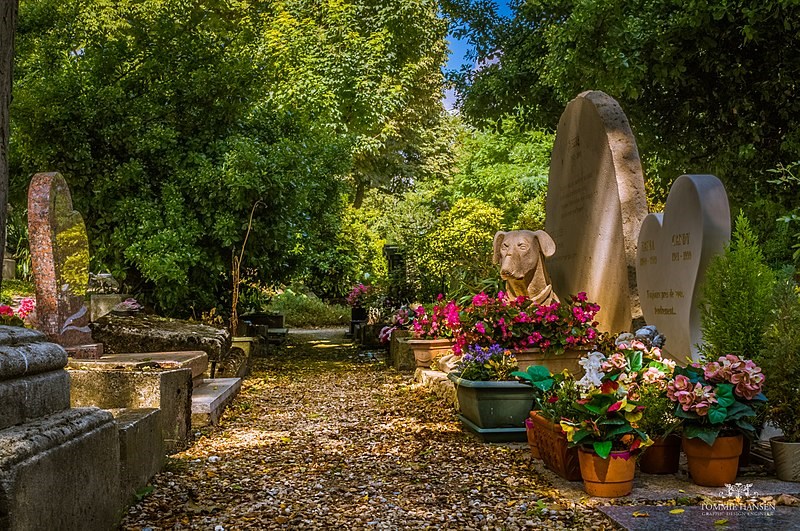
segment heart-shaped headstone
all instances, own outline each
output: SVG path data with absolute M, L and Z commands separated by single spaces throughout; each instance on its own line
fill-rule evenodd
M 40 173 L 33 176 L 29 190 L 28 209 L 29 238 L 32 258 L 32 266 L 36 287 L 38 328 L 47 334 L 50 339 L 64 346 L 74 346 L 92 342 L 88 324 L 88 313 L 84 302 L 89 276 L 89 249 L 87 233 L 82 216 L 73 209 L 71 195 L 65 179 L 58 173 Z
M 649 214 L 643 222 L 638 239 L 637 276 L 641 305 L 646 322 L 657 327 L 666 337 L 665 351 L 676 360 L 685 361 L 688 356 L 697 359 L 697 348 L 701 341 L 699 301 L 701 294 L 701 286 L 707 266 L 712 258 L 723 251 L 730 238 L 731 228 L 728 198 L 722 183 L 714 175 L 683 175 L 674 181 L 669 193 L 663 214 Z

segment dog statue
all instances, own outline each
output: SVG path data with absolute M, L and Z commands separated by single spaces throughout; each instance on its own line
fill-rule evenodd
M 493 263 L 500 265 L 501 278 L 506 281 L 506 299 L 513 300 L 520 296 L 526 296 L 538 304 L 545 305 L 560 301 L 552 288 L 551 282 L 545 266 L 544 259 L 553 255 L 556 249 L 554 240 L 544 231 L 517 230 L 508 232 L 497 232 L 494 237 L 494 244 Z

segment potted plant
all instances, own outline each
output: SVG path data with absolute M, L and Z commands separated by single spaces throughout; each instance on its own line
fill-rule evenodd
M 531 387 L 515 380 L 511 374 L 519 368 L 515 359 L 510 351 L 496 344 L 488 347 L 472 344 L 462 356 L 455 371 L 448 374 L 448 378 L 455 383 L 460 412 L 459 417 L 467 428 L 476 433 L 484 440 L 490 442 L 526 440 L 526 430 L 524 423 L 533 403 L 534 393 Z
M 540 459 L 541 455 L 538 442 L 536 435 L 536 425 L 533 418 L 538 411 L 541 410 L 541 402 L 545 393 L 551 389 L 555 381 L 552 374 L 546 367 L 535 365 L 530 365 L 525 372 L 515 371 L 511 375 L 520 379 L 521 382 L 531 386 L 534 392 L 534 410 L 531 411 L 531 416 L 525 419 L 526 433 L 530 450 L 533 458 Z
M 615 352 L 601 366 L 607 375 L 612 376 L 616 373 L 627 372 L 628 396 L 642 406 L 642 416 L 636 423 L 638 429 L 646 433 L 653 443 L 644 449 L 638 459 L 639 467 L 642 472 L 652 474 L 673 474 L 678 472 L 681 440 L 675 432 L 681 422 L 674 415 L 674 405 L 667 395 L 667 386 L 673 374 L 675 362 L 668 358 L 664 358 L 659 347 L 653 345 L 653 341 L 658 340 L 659 344 L 663 344 L 663 336 L 659 335 L 655 327 L 646 327 L 652 330 L 643 329 L 637 332 L 636 339 L 629 334 L 622 334 L 617 338 Z
M 578 449 L 569 447 L 566 434 L 560 424 L 561 420 L 568 417 L 572 410 L 572 403 L 580 397 L 580 391 L 573 376 L 565 371 L 553 375 L 553 383 L 548 390 L 543 393 L 542 398 L 539 402 L 540 411 L 531 413 L 530 417 L 534 425 L 536 442 L 542 460 L 547 467 L 561 477 L 570 481 L 578 481 L 582 480 L 578 455 Z
M 676 366 L 673 379 L 668 383 L 668 397 L 675 403 L 675 415 L 681 419 L 683 435 L 683 448 L 687 458 L 690 476 L 696 484 L 704 486 L 722 486 L 733 481 L 737 476 L 739 458 L 743 447 L 743 433 L 752 436 L 756 431 L 751 423 L 757 412 L 752 407 L 767 400 L 762 392 L 764 377 L 760 367 L 750 360 L 744 360 L 732 354 L 719 357 L 716 361 L 693 363 L 684 368 Z
M 775 319 L 766 335 L 761 358 L 762 368 L 770 377 L 764 391 L 768 401 L 766 412 L 766 420 L 781 430 L 784 435 L 771 438 L 770 441 L 777 477 L 784 481 L 800 481 L 800 390 L 798 386 L 800 379 L 800 295 L 797 284 L 792 277 L 793 271 L 789 271 L 778 283 L 776 290 Z
M 600 351 L 587 355 L 584 362 L 585 376 L 577 383 L 582 397 L 574 401 L 568 418 L 561 421 L 561 425 L 571 446 L 577 446 L 581 471 L 586 492 L 592 496 L 607 497 L 617 497 L 629 494 L 632 490 L 637 456 L 641 450 L 652 443 L 648 435 L 639 428 L 637 423 L 642 418 L 644 407 L 636 401 L 634 391 L 639 387 L 636 379 L 643 367 L 643 352 L 637 348 L 619 350 L 607 358 Z
M 600 307 L 588 301 L 584 292 L 570 298 L 570 302 L 540 305 L 525 296 L 508 301 L 502 291 L 496 297 L 490 297 L 482 292 L 472 298 L 471 304 L 461 312 L 461 328 L 456 337 L 455 351 L 459 352 L 465 345 L 474 344 L 485 346 L 495 343 L 514 351 L 522 370 L 531 365 L 543 365 L 553 373 L 559 373 L 566 368 L 573 374 L 579 374 L 581 370 L 578 360 L 600 339 L 594 318 Z
M 433 358 L 453 350 L 454 344 L 454 334 L 460 329 L 459 306 L 452 300 L 444 303 L 443 296 L 439 295 L 438 301 L 429 312 L 423 305 L 418 305 L 415 310 L 411 329 L 413 338 L 406 341 L 414 353 L 417 367 L 425 368 L 430 367 Z

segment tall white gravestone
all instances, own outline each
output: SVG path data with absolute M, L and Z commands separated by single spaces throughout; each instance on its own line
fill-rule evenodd
M 647 211 L 643 174 L 635 139 L 625 114 L 614 99 L 601 91 L 588 91 L 582 93 L 568 104 L 560 119 L 551 161 L 546 208 L 546 230 L 556 243 L 556 253 L 546 261 L 555 292 L 563 299 L 582 291 L 602 307 L 597 317 L 600 330 L 614 333 L 630 329 L 631 321 L 641 315 L 636 286 L 635 264 L 637 234 Z
M 730 238 L 731 228 L 728 198 L 722 183 L 714 175 L 683 175 L 673 182 L 663 213 L 648 215 L 642 225 L 638 240 L 637 276 L 643 314 L 648 324 L 655 325 L 666 337 L 665 352 L 681 363 L 689 356 L 697 360 L 699 345 L 702 341 L 699 304 L 701 295 L 701 287 L 710 259 L 723 251 Z

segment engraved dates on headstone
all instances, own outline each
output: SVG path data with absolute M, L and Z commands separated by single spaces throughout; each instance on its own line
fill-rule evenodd
M 706 268 L 713 256 L 723 251 L 731 232 L 728 198 L 722 183 L 714 175 L 683 175 L 672 184 L 663 214 L 650 214 L 643 222 L 638 241 L 637 272 L 639 291 L 644 317 L 648 324 L 655 325 L 667 338 L 664 350 L 677 361 L 686 361 L 687 357 L 697 358 L 697 347 L 701 340 L 699 303 L 701 287 Z

